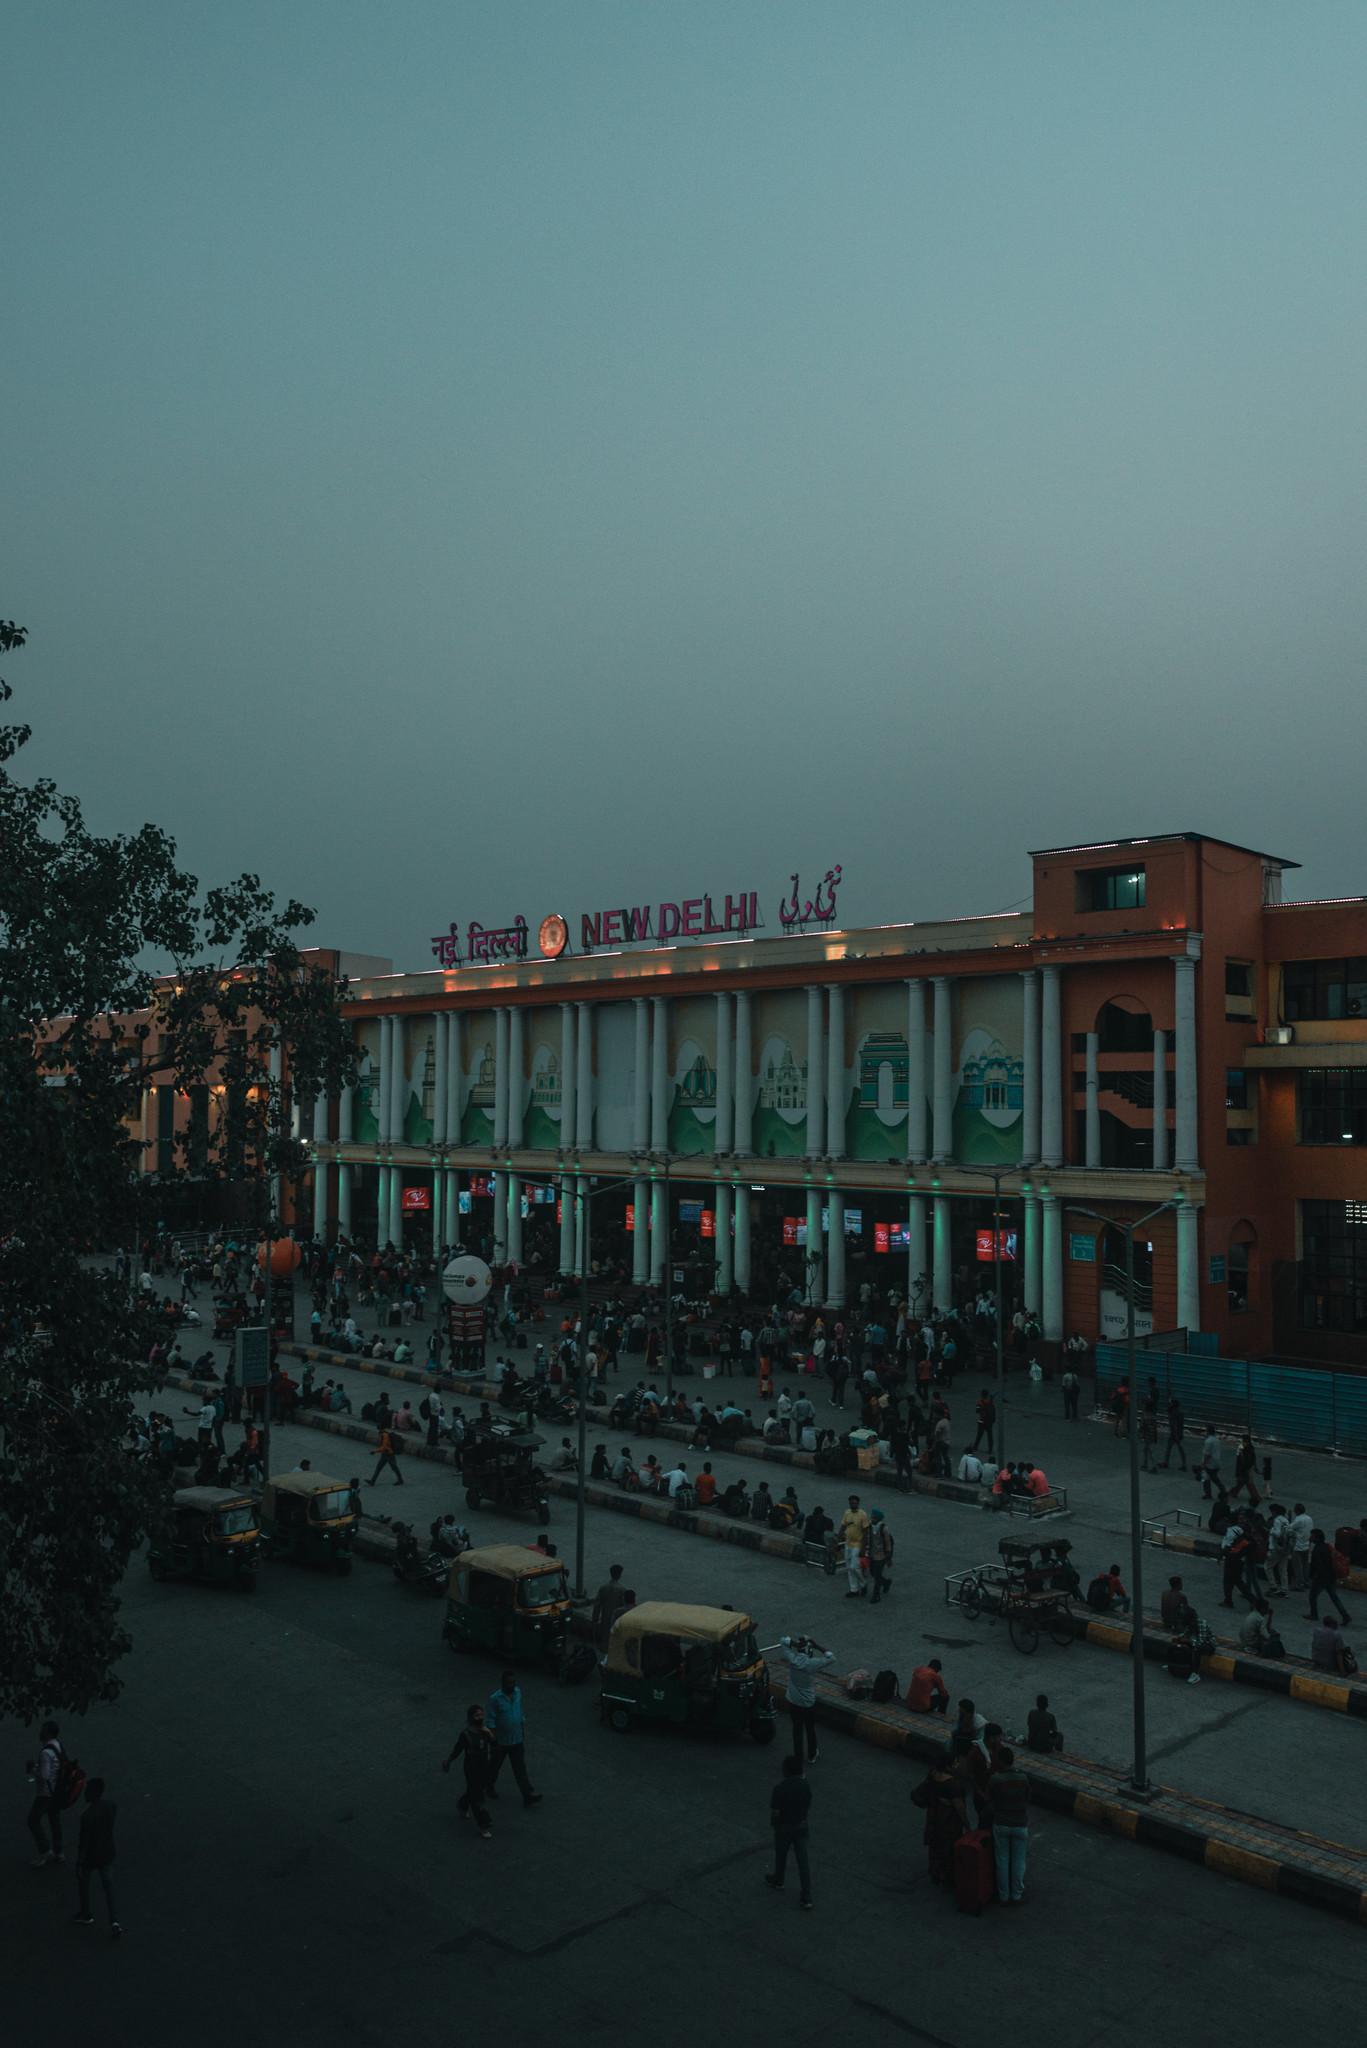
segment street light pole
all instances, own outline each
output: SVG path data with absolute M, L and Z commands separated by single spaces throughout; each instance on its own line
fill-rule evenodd
M 1175 1210 L 1178 1204 L 1167 1200 L 1128 1224 L 1086 1208 L 1070 1205 L 1070 1211 L 1124 1232 L 1125 1243 L 1127 1372 L 1129 1392 L 1127 1415 L 1128 1424 L 1131 1564 L 1133 1761 L 1130 1790 L 1144 1797 L 1151 1792 L 1147 1771 L 1141 1487 L 1135 1393 L 1136 1354 L 1134 1244 L 1136 1230 L 1167 1210 Z
M 1004 1329 L 1001 1242 L 1002 1233 L 1000 1203 L 1001 1173 L 993 1172 L 994 1206 L 993 1222 L 994 1240 L 995 1326 L 997 1381 L 996 1427 L 996 1460 L 999 1472 L 1006 1464 L 1006 1400 L 1004 1354 Z
M 576 1172 L 574 1194 L 578 1209 L 578 1239 L 581 1250 L 579 1335 L 576 1350 L 577 1448 L 575 1598 L 586 1598 L 585 1567 L 586 1486 L 586 1361 L 589 1338 L 589 1277 L 591 1261 L 591 1202 L 595 1194 L 605 1194 L 632 1184 L 628 1177 L 592 1189 L 589 1175 Z M 561 1174 L 562 1204 L 565 1199 L 568 1175 Z

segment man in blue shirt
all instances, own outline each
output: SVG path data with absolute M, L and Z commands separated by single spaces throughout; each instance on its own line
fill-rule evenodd
M 525 1761 L 525 1722 L 522 1697 L 514 1672 L 506 1671 L 502 1674 L 500 1688 L 491 1693 L 488 1705 L 488 1719 L 495 1745 L 493 1765 L 486 1790 L 489 1797 L 496 1797 L 495 1785 L 505 1759 L 509 1762 L 515 1779 L 522 1793 L 524 1806 L 530 1807 L 540 1802 L 543 1795 L 533 1789 L 528 1776 Z

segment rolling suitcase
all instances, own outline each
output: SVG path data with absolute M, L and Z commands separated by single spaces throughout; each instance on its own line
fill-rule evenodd
M 994 1896 L 994 1856 L 991 1830 L 978 1830 L 963 1834 L 955 1844 L 953 1854 L 954 1889 L 957 1907 L 962 1912 L 980 1913 L 983 1907 Z

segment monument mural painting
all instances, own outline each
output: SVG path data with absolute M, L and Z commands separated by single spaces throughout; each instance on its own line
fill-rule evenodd
M 562 1042 L 558 1028 L 559 1012 L 538 1009 L 534 1014 L 529 1037 L 531 1072 L 530 1098 L 524 1121 L 524 1142 L 529 1148 L 552 1151 L 562 1145 L 562 1081 L 561 1060 Z
M 752 1123 L 752 1144 L 755 1157 L 796 1158 L 805 1153 L 808 1074 L 805 1052 L 806 1014 L 805 998 L 799 994 L 767 992 L 757 999 L 752 1029 L 757 1067 L 755 1102 Z
M 413 1027 L 422 1020 L 415 1020 L 405 1037 L 402 1077 L 403 1093 L 402 1133 L 405 1144 L 430 1147 L 435 1130 L 435 1035 L 430 1029 L 418 1030 Z
M 464 1050 L 465 1105 L 460 1122 L 460 1142 L 465 1145 L 492 1145 L 494 1132 L 495 1076 L 495 1028 L 492 1013 L 471 1015 Z
M 358 1033 L 358 1070 L 353 1097 L 352 1130 L 354 1141 L 375 1145 L 379 1140 L 378 1112 L 380 1075 L 379 1056 L 379 1042 L 380 1030 L 378 1022 L 366 1022 Z
M 636 1055 L 634 1009 L 630 1003 L 594 1004 L 595 1141 L 600 1150 L 629 1152 L 633 1142 Z
M 708 998 L 688 998 L 671 1004 L 669 1039 L 669 1094 L 668 1139 L 670 1151 L 685 1157 L 714 1152 L 715 1148 L 716 1090 L 716 1006 Z
M 900 990 L 867 989 L 859 991 L 853 1006 L 856 1053 L 853 1069 L 847 1073 L 847 1084 L 844 1152 L 850 1158 L 875 1160 L 902 1159 L 906 1153 L 909 1057 L 905 1026 L 905 999 Z
M 1024 1071 L 1020 985 L 1014 977 L 986 977 L 963 986 L 958 1000 L 958 1063 L 954 1076 L 953 1142 L 955 1159 L 967 1164 L 1008 1165 L 1020 1162 L 1023 1136 Z

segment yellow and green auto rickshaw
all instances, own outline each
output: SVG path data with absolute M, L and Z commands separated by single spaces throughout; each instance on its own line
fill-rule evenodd
M 753 1620 L 747 1614 L 726 1608 L 651 1601 L 624 1610 L 614 1621 L 600 1674 L 600 1715 L 610 1727 L 624 1732 L 638 1720 L 655 1720 L 748 1732 L 757 1743 L 768 1743 L 775 1733 L 775 1712 L 769 1691 L 767 1667 L 757 1645 Z
M 356 1519 L 347 1482 L 313 1471 L 279 1474 L 267 1480 L 262 1490 L 261 1518 L 270 1556 L 326 1565 L 342 1573 L 350 1570 Z
M 170 1527 L 152 1538 L 148 1551 L 148 1565 L 153 1579 L 188 1578 L 229 1583 L 241 1591 L 254 1589 L 261 1552 L 261 1531 L 254 1499 L 232 1488 L 201 1486 L 177 1490 L 172 1498 Z
M 565 1564 L 536 1550 L 513 1545 L 495 1545 L 467 1550 L 450 1567 L 444 1637 L 451 1650 L 484 1649 L 515 1659 L 559 1661 L 566 1645 L 570 1606 Z

